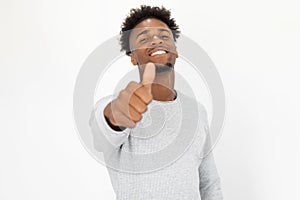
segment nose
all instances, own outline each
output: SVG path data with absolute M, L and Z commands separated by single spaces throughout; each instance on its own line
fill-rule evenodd
M 154 34 L 152 41 L 151 42 L 151 46 L 155 46 L 159 44 L 162 44 L 163 42 L 161 38 L 155 35 Z

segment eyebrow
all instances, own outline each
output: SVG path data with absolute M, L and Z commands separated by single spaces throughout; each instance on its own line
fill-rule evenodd
M 137 39 L 140 35 L 144 34 L 147 34 L 149 32 L 148 28 L 147 30 L 145 30 L 141 32 L 139 34 L 138 33 L 136 37 Z M 170 33 L 170 31 L 166 29 L 162 28 L 157 29 L 160 31 L 158 32 L 164 32 L 165 31 L 169 33 Z
M 149 32 L 149 30 L 145 30 L 143 31 L 138 34 L 137 34 L 136 38 L 138 38 L 140 35 L 145 34 Z

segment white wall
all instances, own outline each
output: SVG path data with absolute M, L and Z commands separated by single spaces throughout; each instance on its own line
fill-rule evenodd
M 27 1 L 13 0 L 0 2 L 0 82 L 1 133 L 0 146 L 0 199 L 6 200 L 17 199 L 37 200 L 42 199 L 113 199 L 114 195 L 106 169 L 90 156 L 82 146 L 76 132 L 72 112 L 72 96 L 76 77 L 84 60 L 98 45 L 119 32 L 120 25 L 130 8 L 136 7 L 147 1 L 56 1 Z M 214 151 L 218 169 L 221 177 L 224 196 L 231 200 L 264 200 L 299 199 L 300 195 L 297 191 L 300 177 L 299 172 L 299 128 L 298 123 L 300 111 L 299 78 L 300 25 L 299 2 L 290 0 L 284 1 L 259 0 L 249 1 L 192 1 L 157 1 L 156 5 L 164 5 L 171 10 L 183 33 L 191 38 L 204 48 L 215 64 L 222 78 L 227 98 L 227 116 L 221 139 Z

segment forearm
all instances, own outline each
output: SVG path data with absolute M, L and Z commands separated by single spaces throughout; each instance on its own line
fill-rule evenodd
M 118 148 L 126 141 L 130 131 L 131 130 L 127 128 L 122 130 L 114 130 L 109 124 L 105 118 L 104 114 L 104 110 L 107 104 L 111 101 L 112 97 L 113 96 L 109 96 L 101 99 L 96 103 L 91 115 L 89 123 L 92 132 L 93 138 L 94 147 L 96 150 L 104 153 L 109 152 L 117 148 Z
M 216 166 L 214 161 L 213 154 L 211 151 L 202 161 L 200 166 L 199 169 L 200 185 L 199 186 L 201 197 L 202 200 L 222 200 L 223 198 L 221 187 L 221 183 Z

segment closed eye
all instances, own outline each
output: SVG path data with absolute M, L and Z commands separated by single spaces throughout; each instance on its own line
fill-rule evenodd
M 150 39 L 147 37 L 143 37 L 145 38 L 141 38 L 139 41 L 139 43 L 144 43 L 148 41 Z
M 170 39 L 169 38 L 169 36 L 165 35 L 164 35 L 160 37 L 163 39 L 166 40 Z

